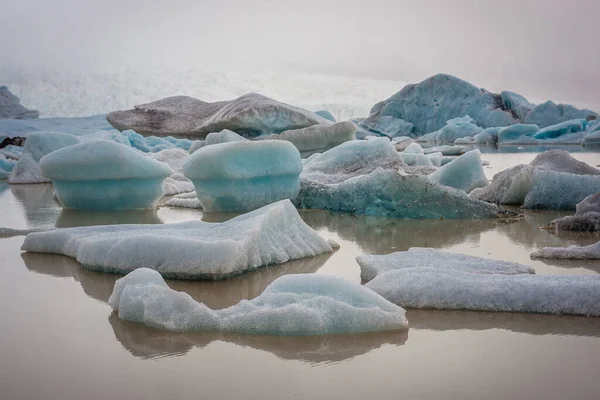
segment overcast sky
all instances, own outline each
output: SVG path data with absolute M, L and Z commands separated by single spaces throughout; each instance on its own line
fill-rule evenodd
M 600 110 L 600 0 L 366 0 L 362 1 L 304 0 L 224 0 L 216 1 L 194 0 L 146 1 L 132 0 L 0 0 L 0 65 L 86 70 L 95 69 L 166 67 L 184 67 L 229 68 L 238 70 L 264 68 L 302 70 L 416 82 L 438 72 L 450 73 L 493 91 L 512 90 L 525 94 L 534 100 L 547 99 L 570 102 Z

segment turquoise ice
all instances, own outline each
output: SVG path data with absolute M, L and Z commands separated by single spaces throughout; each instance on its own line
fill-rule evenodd
M 429 175 L 429 179 L 433 182 L 459 189 L 468 193 L 474 189 L 487 186 L 488 182 L 483 169 L 479 150 L 475 149 L 464 154 Z

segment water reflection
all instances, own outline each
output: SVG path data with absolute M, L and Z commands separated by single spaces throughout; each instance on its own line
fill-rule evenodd
M 62 209 L 59 214 L 55 224 L 56 228 L 100 225 L 129 224 L 162 224 L 163 222 L 158 215 L 156 210 L 126 210 L 110 211 L 88 210 L 78 210 Z
M 26 185 L 14 184 L 9 186 L 13 195 L 19 202 L 23 208 L 28 227 L 54 227 L 54 223 L 58 217 L 62 208 L 56 199 L 54 199 L 54 190 L 52 184 L 28 184 Z
M 406 315 L 411 329 L 421 329 L 441 331 L 450 330 L 477 330 L 502 329 L 515 332 L 536 335 L 572 335 L 579 336 L 600 337 L 600 318 L 576 316 L 564 316 L 523 313 L 484 312 L 441 310 L 408 310 Z
M 281 276 L 288 274 L 313 273 L 321 267 L 329 258 L 331 254 L 325 254 L 320 256 L 291 261 L 280 265 L 262 268 L 230 279 L 219 281 L 183 281 L 167 280 L 168 285 L 175 290 L 186 292 L 197 301 L 201 302 L 214 309 L 226 308 L 238 303 L 243 299 L 251 299 L 260 295 L 268 285 Z M 121 276 L 86 270 L 74 259 L 60 255 L 33 253 L 24 252 L 21 256 L 26 266 L 30 270 L 38 273 L 60 277 L 73 277 L 90 297 L 106 302 L 112 293 L 114 282 Z
M 311 364 L 329 363 L 343 361 L 371 351 L 384 345 L 402 345 L 408 340 L 408 330 L 401 330 L 360 334 L 293 337 L 213 333 L 209 332 L 189 334 L 176 334 L 158 330 L 143 325 L 122 320 L 113 312 L 109 317 L 109 322 L 113 328 L 116 339 L 121 343 L 123 347 L 133 355 L 142 358 L 152 358 L 183 355 L 194 348 L 203 348 L 215 341 L 222 341 L 271 353 L 282 359 L 300 361 Z

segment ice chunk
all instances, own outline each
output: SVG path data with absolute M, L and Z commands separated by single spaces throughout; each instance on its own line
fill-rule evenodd
M 60 149 L 42 158 L 40 165 L 42 176 L 52 181 L 57 196 L 65 208 L 84 209 L 125 209 L 152 208 L 163 193 L 163 180 L 174 172 L 166 164 L 153 160 L 126 146 L 113 142 L 101 140 L 93 140 Z
M 301 152 L 312 152 L 330 149 L 345 142 L 355 139 L 356 125 L 350 121 L 345 121 L 328 125 L 315 125 L 305 128 L 285 131 L 279 134 L 266 135 L 257 137 L 258 140 L 285 140 L 290 142 Z
M 431 158 L 425 155 L 424 156 L 424 151 L 421 146 L 417 143 L 411 143 L 403 152 L 399 153 L 403 161 L 408 165 L 412 166 L 433 167 L 433 163 Z
M 560 259 L 565 259 L 588 260 L 586 259 L 596 260 L 600 260 L 600 241 L 594 244 L 586 246 L 571 246 L 562 248 L 558 247 L 555 248 L 551 247 L 546 247 L 538 251 L 531 253 L 531 258 Z M 600 293 L 600 287 L 595 290 Z
M 160 225 L 120 225 L 68 228 L 41 233 L 32 233 L 26 237 L 22 249 L 26 251 L 62 254 L 72 257 L 89 269 L 108 272 L 127 273 L 135 269 L 145 267 L 156 270 L 166 277 L 181 279 L 222 279 L 267 265 L 284 263 L 290 260 L 314 256 L 332 251 L 330 244 L 302 221 L 297 211 L 288 199 L 236 217 L 222 223 L 210 223 L 199 221 Z
M 319 110 L 314 113 L 324 118 L 333 122 L 337 122 L 335 118 L 329 111 L 325 110 Z
M 16 160 L 7 159 L 4 155 L 0 154 L 0 179 L 8 179 L 13 169 L 16 164 Z
M 22 155 L 20 156 L 19 160 L 13 169 L 8 181 L 12 184 L 23 183 L 21 184 L 32 183 L 42 183 L 51 181 L 46 177 L 42 176 L 39 163 L 42 157 L 64 147 L 73 145 L 79 143 L 79 139 L 71 134 L 61 133 L 39 132 L 41 133 L 32 133 L 26 140 Z
M 535 273 L 534 268 L 520 264 L 510 262 L 493 260 L 437 250 L 429 248 L 411 248 L 407 251 L 397 252 L 385 255 L 363 255 L 356 258 L 361 270 L 361 277 L 364 282 L 370 281 L 380 274 L 399 269 L 408 268 L 439 268 L 443 270 L 453 270 L 467 272 L 473 272 L 485 274 L 502 274 L 506 275 L 519 274 L 531 274 Z
M 15 161 L 19 159 L 23 152 L 23 147 L 14 145 L 8 145 L 0 149 L 0 154 L 4 156 L 7 159 L 11 160 L 15 160 Z
M 552 221 L 546 228 L 554 230 L 557 232 L 562 231 L 600 232 L 600 192 L 587 197 L 576 205 L 576 213 L 572 216 L 568 216 L 558 219 Z
M 498 144 L 506 144 L 515 143 L 522 144 L 535 143 L 539 142 L 534 138 L 535 134 L 539 132 L 539 126 L 534 124 L 516 124 L 500 129 L 498 132 Z
M 570 276 L 522 274 L 514 275 L 485 274 L 435 268 L 403 268 L 381 274 L 371 281 L 366 286 L 390 301 L 403 307 L 410 308 L 459 309 L 482 311 L 522 312 L 600 316 L 600 279 L 595 276 Z
M 29 110 L 21 104 L 19 98 L 11 93 L 6 86 L 0 86 L 0 119 L 35 119 L 39 117 L 39 112 L 34 110 Z
M 383 116 L 375 120 L 366 120 L 361 122 L 360 126 L 371 132 L 377 133 L 391 138 L 403 136 L 410 136 L 412 133 L 414 125 L 413 124 L 402 119 L 391 116 Z
M 452 187 L 462 190 L 468 193 L 476 188 L 484 187 L 488 185 L 488 181 L 483 170 L 480 156 L 481 154 L 479 150 L 475 149 L 460 156 L 451 162 L 445 165 L 433 173 L 429 175 L 429 179 L 433 182 Z
M 432 164 L 432 166 L 438 168 L 442 166 L 442 163 L 444 158 L 441 152 L 434 152 L 436 153 L 431 153 L 427 154 L 427 156 L 430 160 Z
M 458 146 L 442 145 L 444 146 L 429 147 L 431 148 L 422 149 L 425 154 L 435 153 L 439 152 L 443 154 L 442 155 L 446 156 L 461 155 L 465 153 L 465 148 L 462 146 Z
M 600 192 L 589 196 L 585 198 L 579 203 L 576 206 L 576 215 L 581 215 L 590 212 L 596 212 L 600 213 Z
M 535 106 L 529 114 L 524 118 L 524 122 L 528 124 L 536 124 L 542 127 L 546 127 L 567 121 L 578 119 L 590 119 L 598 116 L 598 114 L 592 111 L 584 109 L 578 109 L 571 105 L 559 104 L 558 105 L 551 101 L 546 102 Z
M 197 199 L 195 191 L 191 191 L 193 192 L 179 194 L 168 200 L 165 204 L 167 206 L 183 208 L 201 209 L 203 204 Z
M 194 191 L 193 183 L 183 175 L 183 165 L 189 155 L 187 151 L 177 148 L 172 149 L 166 149 L 150 155 L 151 158 L 164 163 L 168 165 L 175 173 L 165 179 L 163 184 L 164 190 L 164 195 L 172 195 Z
M 207 212 L 240 212 L 252 210 L 282 199 L 294 199 L 298 193 L 300 186 L 299 176 L 302 169 L 302 162 L 299 152 L 291 143 L 284 141 L 264 141 L 257 142 L 249 141 L 224 143 L 200 148 L 192 154 L 184 164 L 184 175 L 193 181 L 198 198 Z
M 532 185 L 531 189 L 523 203 L 523 208 L 540 209 L 545 209 L 568 210 L 575 209 L 576 205 L 586 197 L 595 193 L 600 192 L 600 176 L 596 175 L 579 175 L 568 173 L 546 170 L 535 169 L 531 175 Z
M 206 145 L 205 140 L 195 140 L 190 147 L 190 148 L 188 152 L 191 154 L 200 148 L 205 146 Z
M 229 129 L 240 134 L 251 136 L 256 136 L 262 134 L 279 133 L 286 130 L 302 128 L 318 124 L 331 124 L 329 120 L 309 111 L 283 103 L 255 93 L 250 93 L 233 100 L 210 103 L 186 96 L 179 96 L 171 97 L 150 103 L 136 106 L 131 110 L 110 112 L 107 116 L 107 120 L 116 128 L 120 130 L 132 129 L 139 133 L 161 136 L 184 136 L 198 138 L 204 138 L 208 133 Z
M 156 328 L 179 332 L 196 331 L 217 331 L 255 334 L 299 336 L 367 332 L 406 328 L 408 324 L 404 309 L 389 302 L 367 288 L 339 277 L 313 274 L 287 275 L 279 278 L 269 285 L 260 296 L 249 301 L 244 301 L 223 310 L 213 310 L 191 298 L 188 294 L 171 290 L 155 271 L 138 269 L 118 281 L 109 302 L 122 319 L 143 323 Z
M 402 152 L 412 144 L 415 143 L 415 140 L 409 137 L 405 136 L 401 136 L 399 137 L 395 137 L 391 140 L 394 146 L 398 152 Z
M 558 124 L 549 126 L 540 130 L 533 137 L 539 140 L 548 139 L 554 139 L 569 134 L 583 132 L 587 124 L 586 119 L 576 119 L 574 120 L 566 121 Z
M 537 155 L 530 165 L 538 168 L 563 172 L 581 175 L 600 175 L 600 170 L 574 158 L 570 153 L 565 150 L 559 149 L 552 149 Z
M 598 119 L 594 122 L 589 122 L 589 127 L 584 138 L 581 143 L 584 145 L 589 146 L 596 145 L 600 145 L 600 119 Z
M 482 128 L 473 123 L 473 119 L 467 115 L 463 117 L 451 119 L 447 121 L 446 125 L 439 130 L 423 136 L 418 139 L 420 141 L 435 142 L 444 143 L 448 142 L 452 143 L 459 138 L 467 137 L 471 137 L 482 132 Z

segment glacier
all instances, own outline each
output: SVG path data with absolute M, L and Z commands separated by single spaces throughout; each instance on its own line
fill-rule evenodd
M 456 310 L 543 313 L 554 314 L 570 314 L 590 316 L 600 316 L 600 280 L 598 276 L 570 276 L 523 274 L 509 275 L 476 273 L 438 268 L 401 268 L 381 274 L 366 284 L 367 287 L 394 303 L 407 308 L 426 308 Z
M 192 181 L 198 198 L 207 212 L 240 212 L 249 211 L 279 200 L 295 198 L 300 188 L 299 176 L 302 169 L 302 162 L 299 151 L 290 143 L 285 141 L 251 141 L 238 141 L 202 147 L 191 154 L 184 164 L 184 175 Z
M 142 225 L 115 225 L 67 228 L 44 232 L 32 233 L 26 236 L 22 249 L 29 252 L 62 254 L 74 258 L 86 268 L 91 270 L 124 274 L 141 267 L 151 268 L 167 278 L 182 279 L 223 279 L 264 266 L 283 263 L 292 260 L 333 252 L 332 245 L 304 223 L 289 200 L 283 200 L 220 223 L 209 223 L 201 221 L 192 221 L 174 224 Z
M 364 283 L 372 280 L 379 275 L 393 270 L 408 268 L 439 268 L 443 270 L 509 275 L 516 274 L 535 274 L 534 268 L 517 263 L 494 260 L 443 251 L 430 248 L 421 248 L 415 247 L 404 251 L 396 252 L 385 255 L 362 255 L 356 258 L 361 270 L 361 278 Z
M 431 174 L 428 177 L 431 181 L 465 191 L 467 194 L 476 188 L 486 187 L 489 183 L 482 166 L 481 156 L 480 150 L 476 149 L 468 152 L 458 157 Z
M 585 260 L 600 260 L 600 241 L 594 244 L 586 246 L 576 246 L 576 245 L 565 247 L 546 247 L 531 254 L 531 258 L 556 259 Z M 596 291 L 600 291 L 599 287 Z
M 91 140 L 86 142 L 62 148 L 42 157 L 39 164 L 42 176 L 52 181 L 57 197 L 65 208 L 95 210 L 138 209 L 153 208 L 163 193 L 163 180 L 174 172 L 164 163 L 150 159 L 129 147 L 118 143 L 104 140 Z
M 262 134 L 279 133 L 286 130 L 303 128 L 317 124 L 328 125 L 333 122 L 310 111 L 286 104 L 256 93 L 250 93 L 229 101 L 223 101 L 211 103 L 187 96 L 175 96 L 136 106 L 132 110 L 116 111 L 110 112 L 107 116 L 108 122 L 118 130 L 124 130 L 131 129 L 139 133 L 160 136 L 181 136 L 201 139 L 211 132 L 218 132 L 224 129 L 228 129 L 245 136 L 256 136 Z
M 134 271 L 116 282 L 109 304 L 118 314 L 121 319 L 142 323 L 160 329 L 177 332 L 207 331 L 235 332 L 248 334 L 300 336 L 368 332 L 399 329 L 408 327 L 404 309 L 388 301 L 365 287 L 340 277 L 312 274 L 287 275 L 279 278 L 272 283 L 257 297 L 251 300 L 243 300 L 237 304 L 221 310 L 213 310 L 202 303 L 196 302 L 190 295 L 170 289 L 160 275 L 155 271 L 143 268 Z
M 4 86 L 0 86 L 0 119 L 35 119 L 39 117 L 39 112 L 34 110 L 29 110 L 20 103 L 20 99 L 9 91 L 8 87 Z
M 80 143 L 80 140 L 75 136 L 67 133 L 53 132 L 41 132 L 37 133 L 33 133 L 27 137 L 22 153 L 12 171 L 8 180 L 9 183 L 14 184 L 42 183 L 51 182 L 49 178 L 43 176 L 39 164 L 42 157 L 59 149 Z

